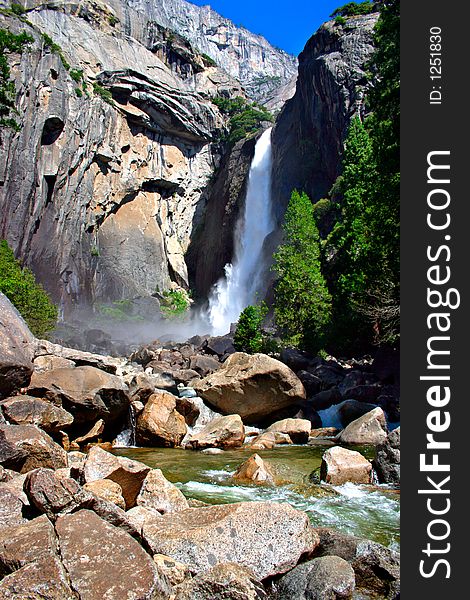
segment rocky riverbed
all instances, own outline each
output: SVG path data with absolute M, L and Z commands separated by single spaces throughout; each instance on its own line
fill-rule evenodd
M 348 361 L 315 358 L 293 351 L 284 351 L 278 358 L 234 352 L 230 336 L 194 338 L 183 344 L 152 343 L 125 359 L 79 351 L 35 339 L 8 300 L 0 295 L 0 578 L 0 598 L 91 599 L 210 599 L 397 598 L 399 593 L 398 522 L 399 428 L 389 432 L 389 424 L 398 422 L 398 381 L 392 355 Z M 339 428 L 330 427 L 321 418 L 334 413 Z

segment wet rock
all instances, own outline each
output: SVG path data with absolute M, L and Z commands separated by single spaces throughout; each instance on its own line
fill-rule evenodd
M 190 368 L 198 373 L 201 377 L 205 377 L 210 374 L 218 370 L 221 365 L 218 360 L 210 356 L 200 355 L 195 355 L 191 357 L 190 364 Z
M 357 586 L 376 593 L 379 597 L 392 599 L 399 598 L 400 586 L 400 563 L 398 553 L 391 550 L 377 543 L 370 541 L 360 541 L 357 546 L 355 556 L 351 563 L 356 575 Z
M 332 485 L 341 485 L 347 482 L 360 483 L 366 484 L 371 482 L 371 475 L 372 467 L 371 463 L 358 452 L 336 446 L 329 449 L 323 454 L 320 473 L 321 480 Z
M 175 590 L 175 600 L 214 600 L 263 600 L 267 598 L 266 593 L 262 585 L 256 578 L 252 571 L 237 564 L 226 563 L 217 565 L 211 569 L 192 578 L 177 586 Z
M 67 368 L 57 369 L 41 373 L 34 373 L 28 391 L 31 395 L 41 397 L 62 406 L 73 414 L 76 423 L 89 422 L 101 418 L 106 422 L 112 422 L 123 416 L 126 412 L 130 403 L 127 385 L 118 377 L 91 366 L 82 366 L 71 369 Z
M 310 438 L 330 438 L 334 437 L 341 431 L 334 427 L 324 427 L 322 428 L 312 429 L 310 434 Z
M 143 534 L 153 552 L 167 555 L 187 565 L 194 573 L 201 573 L 220 563 L 233 562 L 253 570 L 257 578 L 261 580 L 274 575 L 283 573 L 294 567 L 300 558 L 313 552 L 318 544 L 318 538 L 314 532 L 306 514 L 293 508 L 286 504 L 267 502 L 248 502 L 233 504 L 219 505 L 193 509 L 165 515 L 159 520 L 150 524 L 144 525 Z
M 373 404 L 365 403 L 356 400 L 350 399 L 352 400 L 346 400 L 339 405 L 338 410 L 338 414 L 341 424 L 345 427 L 360 417 L 375 409 L 377 407 Z
M 25 395 L 8 398 L 1 403 L 1 408 L 6 419 L 11 423 L 17 425 L 35 425 L 48 433 L 56 433 L 62 429 L 67 427 L 73 423 L 73 416 L 68 412 L 59 406 L 56 406 L 50 402 L 30 396 Z
M 83 600 L 94 600 L 98 598 L 105 598 L 111 600 L 121 600 L 125 598 L 153 598 L 162 600 L 170 595 L 168 580 L 159 574 L 152 559 L 132 537 L 119 529 L 105 522 L 91 511 L 81 510 L 76 513 L 61 517 L 57 520 L 56 527 L 62 559 L 70 578 L 73 587 Z
M 400 484 L 400 426 L 398 428 L 389 433 L 385 441 L 377 446 L 373 465 L 378 477 L 380 483 L 396 484 Z
M 317 558 L 296 567 L 286 575 L 279 580 L 276 600 L 283 600 L 335 600 L 351 598 L 355 587 L 355 577 L 354 570 L 348 562 L 338 556 L 326 556 Z
M 238 352 L 229 357 L 219 370 L 194 385 L 200 396 L 224 414 L 239 414 L 245 423 L 253 424 L 270 417 L 275 413 L 284 409 L 292 407 L 305 400 L 305 391 L 301 382 L 293 372 L 284 364 L 263 354 L 250 355 Z
M 171 557 L 160 554 L 155 554 L 153 558 L 159 572 L 166 576 L 171 585 L 175 586 L 182 583 L 186 579 L 191 578 L 191 573 L 187 565 L 173 559 Z
M 319 535 L 320 542 L 315 554 L 319 556 L 338 556 L 349 562 L 353 561 L 356 555 L 356 550 L 358 545 L 361 540 L 360 538 L 343 533 L 337 530 L 323 527 L 315 528 L 316 533 Z
M 137 506 L 142 506 L 162 514 L 184 510 L 189 507 L 186 499 L 180 490 L 166 479 L 163 475 L 160 469 L 152 469 L 146 476 L 144 480 L 139 494 L 136 501 Z
M 303 444 L 308 442 L 311 429 L 311 424 L 309 420 L 303 419 L 285 419 L 272 424 L 267 430 L 268 432 L 283 433 L 289 435 L 293 443 L 298 444 Z
M 137 419 L 136 434 L 137 445 L 152 446 L 172 447 L 180 445 L 183 438 L 187 432 L 187 426 L 184 418 L 177 410 L 177 398 L 169 393 L 157 391 L 150 396 L 144 409 Z
M 255 437 L 249 445 L 253 450 L 259 450 L 272 449 L 277 445 L 288 444 L 292 444 L 292 441 L 288 434 L 277 432 L 267 431 Z
M 88 455 L 83 468 L 83 475 L 85 483 L 92 482 L 101 479 L 109 479 L 119 484 L 122 489 L 127 508 L 131 508 L 136 505 L 136 500 L 141 488 L 142 483 L 150 470 L 150 468 L 142 463 L 123 457 L 115 456 L 96 446 L 91 448 Z
M 245 481 L 264 484 L 274 484 L 274 475 L 270 466 L 264 461 L 261 458 L 258 454 L 254 454 L 239 467 L 233 476 L 233 479 L 240 481 Z
M 67 457 L 66 452 L 45 433 L 36 427 L 31 425 L 0 425 L 0 464 L 5 467 L 19 472 L 24 473 L 39 467 L 44 467 L 54 469 L 65 467 L 67 466 Z
M 200 409 L 196 402 L 194 402 L 192 398 L 187 398 L 181 397 L 176 399 L 176 409 L 184 418 L 187 425 L 192 426 L 194 425 L 200 415 Z
M 218 417 L 212 420 L 198 432 L 190 436 L 184 446 L 197 450 L 213 447 L 225 449 L 238 447 L 242 446 L 245 438 L 245 434 L 243 422 L 238 414 Z
M 126 504 L 122 492 L 121 486 L 117 483 L 109 479 L 102 479 L 87 483 L 83 487 L 83 489 L 93 493 L 93 494 L 106 501 L 111 502 L 123 510 L 126 510 Z
M 0 576 L 5 575 L 0 583 L 0 599 L 21 598 L 49 600 L 75 600 L 77 595 L 70 589 L 68 577 L 57 552 L 57 540 L 53 526 L 45 515 L 17 526 L 0 529 Z M 27 589 L 28 596 L 24 595 Z
M 27 386 L 33 372 L 34 344 L 34 337 L 22 317 L 4 294 L 0 292 L 0 398 L 6 397 L 14 391 Z
M 326 390 L 319 392 L 312 397 L 308 401 L 308 405 L 312 407 L 315 410 L 323 410 L 333 405 L 339 404 L 343 399 L 337 385 Z
M 341 443 L 350 444 L 378 445 L 384 442 L 387 437 L 387 426 L 385 416 L 383 410 L 377 407 L 351 423 L 339 434 L 338 439 Z

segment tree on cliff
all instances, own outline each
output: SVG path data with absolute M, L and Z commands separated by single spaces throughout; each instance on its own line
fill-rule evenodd
M 58 310 L 42 287 L 37 283 L 33 274 L 28 268 L 22 268 L 20 263 L 15 258 L 12 250 L 5 240 L 0 240 L 0 291 L 4 293 L 24 318 L 34 335 L 41 337 L 54 328 L 57 322 Z
M 320 254 L 320 239 L 314 216 L 313 207 L 307 195 L 294 189 L 285 216 L 284 229 L 284 242 L 274 255 L 274 270 L 276 274 L 274 313 L 277 326 L 280 330 L 284 343 L 312 350 L 320 349 L 324 332 L 329 322 L 331 307 L 331 298 L 321 273 Z

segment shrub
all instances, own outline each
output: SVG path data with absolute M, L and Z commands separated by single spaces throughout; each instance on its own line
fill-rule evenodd
M 350 2 L 336 9 L 330 16 L 333 18 L 338 16 L 343 17 L 355 16 L 367 14 L 371 13 L 377 10 L 374 3 L 367 1 L 358 3 L 354 2 Z
M 11 6 L 11 10 L 15 15 L 20 16 L 24 15 L 24 14 L 26 11 L 26 9 L 21 5 L 17 3 L 12 3 Z
M 220 97 L 215 97 L 212 101 L 222 112 L 230 117 L 229 122 L 229 133 L 225 139 L 230 143 L 234 143 L 259 130 L 262 122 L 273 122 L 273 116 L 267 109 L 255 103 L 249 103 L 243 97 L 238 97 L 231 99 Z
M 119 22 L 118 18 L 114 15 L 109 15 L 108 20 L 110 26 L 115 27 L 115 25 Z
M 71 78 L 77 83 L 80 83 L 83 78 L 83 70 L 79 69 L 71 69 L 69 75 L 70 73 Z
M 169 319 L 181 318 L 188 310 L 190 306 L 190 299 L 188 293 L 182 290 L 171 290 L 163 293 L 163 300 L 160 309 L 164 318 Z
M 217 66 L 217 65 L 216 61 L 206 54 L 202 52 L 201 56 L 206 67 L 213 67 Z
M 112 93 L 98 83 L 94 83 L 93 85 L 93 89 L 94 93 L 101 97 L 102 99 L 103 100 L 109 104 L 113 105 L 113 100 Z
M 0 240 L 0 291 L 4 293 L 24 318 L 34 335 L 38 337 L 43 337 L 56 326 L 58 310 L 40 284 L 37 283 L 31 270 L 27 268 L 22 268 L 20 262 L 15 259 L 13 252 L 5 240 Z
M 240 315 L 234 337 L 234 346 L 237 351 L 245 352 L 251 354 L 263 351 L 264 345 L 264 339 L 261 327 L 263 321 L 267 313 L 267 305 L 263 303 L 257 306 L 250 305 L 245 308 Z
M 49 48 L 51 52 L 58 55 L 65 69 L 68 71 L 70 70 L 70 65 L 65 58 L 63 54 L 62 48 L 56 43 L 52 39 L 48 34 L 42 33 L 43 42 L 45 47 Z
M 336 16 L 335 19 L 336 24 L 341 25 L 345 25 L 347 23 L 346 19 L 342 16 Z

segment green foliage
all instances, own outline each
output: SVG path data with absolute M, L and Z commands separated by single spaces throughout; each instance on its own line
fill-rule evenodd
M 0 291 L 4 293 L 19 311 L 35 336 L 42 337 L 56 326 L 58 310 L 42 287 L 37 283 L 33 274 L 30 269 L 21 267 L 19 261 L 15 259 L 13 252 L 5 240 L 0 240 Z
M 275 254 L 273 269 L 276 273 L 274 314 L 276 323 L 286 344 L 311 350 L 321 348 L 324 333 L 330 321 L 331 298 L 321 272 L 320 253 L 320 240 L 312 205 L 307 195 L 294 189 L 285 216 L 284 229 L 284 242 Z
M 83 70 L 79 69 L 71 69 L 69 73 L 71 77 L 76 83 L 80 83 L 82 81 L 83 77 Z
M 97 307 L 99 316 L 109 320 L 121 323 L 132 322 L 140 322 L 144 321 L 143 317 L 136 315 L 132 315 L 132 302 L 129 300 L 124 299 L 124 300 L 115 301 L 110 304 L 102 304 Z
M 14 105 L 15 95 L 15 89 L 14 82 L 10 80 L 10 70 L 6 53 L 11 52 L 21 53 L 26 45 L 34 41 L 32 37 L 24 32 L 16 35 L 5 29 L 0 29 L 0 126 L 6 126 L 18 131 L 20 128 L 17 122 L 11 115 L 12 112 L 17 112 Z
M 231 143 L 235 143 L 260 129 L 262 122 L 273 122 L 273 117 L 267 109 L 255 103 L 250 103 L 240 96 L 232 99 L 221 97 L 215 97 L 212 101 L 222 112 L 230 117 L 229 122 L 229 133 L 225 141 Z
M 339 25 L 343 25 L 344 26 L 347 22 L 347 21 L 343 16 L 339 16 L 339 15 L 335 17 L 335 23 Z
M 163 293 L 163 300 L 160 309 L 163 316 L 167 319 L 177 319 L 183 317 L 189 309 L 190 305 L 190 300 L 188 294 L 181 290 L 171 290 Z
M 75 87 L 75 90 L 76 96 L 80 98 L 83 97 L 83 93 L 82 89 L 81 89 L 77 87 L 76 89 Z
M 11 10 L 15 15 L 20 16 L 24 15 L 24 14 L 26 11 L 26 9 L 21 5 L 17 3 L 12 3 L 11 6 Z
M 58 44 L 54 42 L 50 36 L 45 33 L 42 33 L 43 42 L 45 47 L 50 49 L 51 52 L 58 55 L 65 69 L 68 71 L 70 70 L 70 65 L 64 57 L 62 49 Z
M 345 17 L 354 16 L 368 14 L 373 12 L 377 10 L 373 2 L 366 1 L 360 3 L 350 2 L 336 9 L 329 17 L 338 17 L 336 16 Z
M 113 100 L 112 93 L 98 83 L 94 82 L 96 83 L 93 83 L 93 89 L 94 93 L 101 97 L 104 101 L 111 105 L 113 104 Z
M 234 337 L 234 346 L 237 351 L 245 352 L 251 354 L 262 352 L 264 348 L 264 338 L 261 326 L 268 310 L 266 304 L 263 303 L 256 306 L 250 305 L 245 308 L 240 315 Z
M 109 24 L 113 27 L 119 22 L 118 18 L 114 15 L 109 15 L 108 20 Z
M 216 61 L 211 58 L 211 57 L 204 53 L 202 53 L 201 56 L 206 67 L 213 67 L 217 66 L 217 65 Z
M 95 257 L 99 257 L 100 255 L 99 249 L 95 246 L 92 246 L 90 250 L 90 252 L 91 256 Z

